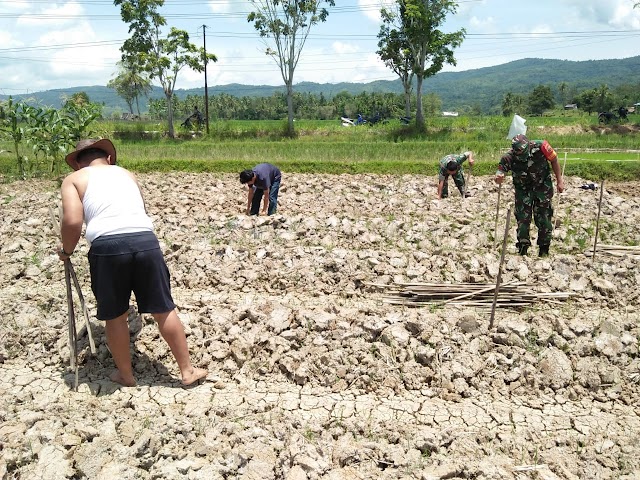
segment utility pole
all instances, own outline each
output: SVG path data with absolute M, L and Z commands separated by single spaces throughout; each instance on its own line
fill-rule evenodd
M 203 25 L 203 35 L 204 57 L 204 72 L 205 108 L 205 114 L 206 132 L 209 136 L 209 107 L 208 96 L 207 73 L 207 63 L 208 63 L 206 51 L 206 25 Z

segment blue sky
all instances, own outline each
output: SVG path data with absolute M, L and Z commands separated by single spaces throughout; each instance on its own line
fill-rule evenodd
M 456 15 L 449 17 L 443 30 L 452 31 L 464 27 L 468 33 L 464 43 L 456 52 L 457 66 L 446 66 L 444 71 L 461 71 L 501 64 L 524 58 L 548 58 L 568 60 L 589 60 L 640 56 L 640 8 L 633 9 L 634 0 L 461 0 Z M 120 58 L 119 48 L 128 35 L 128 26 L 121 21 L 119 8 L 108 0 L 83 0 L 55 3 L 48 0 L 0 1 L 0 94 L 15 95 L 51 89 L 105 84 L 117 73 L 116 63 Z M 160 11 L 166 18 L 168 25 L 189 31 L 192 42 L 201 46 L 205 32 L 207 51 L 217 54 L 219 61 L 208 66 L 207 79 L 209 87 L 231 83 L 282 85 L 283 81 L 275 62 L 264 54 L 265 44 L 246 18 L 252 7 L 248 0 L 181 1 L 167 0 Z M 380 27 L 379 10 L 385 0 L 337 0 L 326 22 L 313 28 L 296 71 L 294 82 L 309 81 L 324 83 L 392 80 L 397 77 L 376 58 L 377 36 Z M 204 86 L 204 74 L 182 70 L 176 88 L 189 88 Z

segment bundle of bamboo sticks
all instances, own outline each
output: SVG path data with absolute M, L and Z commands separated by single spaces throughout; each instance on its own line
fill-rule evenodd
M 492 308 L 496 284 L 463 283 L 455 284 L 429 283 L 405 283 L 383 284 L 372 283 L 367 285 L 384 290 L 383 302 L 393 304 L 419 307 L 431 305 L 435 306 L 452 305 L 486 308 Z M 565 292 L 536 292 L 534 286 L 520 282 L 512 281 L 501 284 L 497 298 L 496 307 L 505 308 L 520 308 L 532 305 L 538 302 L 553 303 L 559 303 L 567 300 L 572 294 Z
M 640 246 L 629 246 L 613 245 L 609 245 L 598 244 L 596 247 L 596 253 L 604 254 L 617 257 L 625 257 L 627 256 L 635 260 L 640 260 Z

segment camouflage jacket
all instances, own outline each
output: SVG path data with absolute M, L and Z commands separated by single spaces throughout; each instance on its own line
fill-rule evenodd
M 512 149 L 501 157 L 498 167 L 498 171 L 505 173 L 511 171 L 513 180 L 514 186 L 519 187 L 530 187 L 539 186 L 544 183 L 551 182 L 551 169 L 549 163 L 557 158 L 557 154 L 551 146 L 546 140 L 531 140 L 529 144 L 528 152 L 522 155 L 516 155 Z
M 440 160 L 439 165 L 439 181 L 444 180 L 449 174 L 446 167 L 450 161 L 456 161 L 458 168 L 458 172 L 464 162 L 468 157 L 466 153 L 460 154 L 451 154 L 447 155 Z

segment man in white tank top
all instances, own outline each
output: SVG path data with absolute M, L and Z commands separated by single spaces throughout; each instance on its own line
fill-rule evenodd
M 183 385 L 190 385 L 207 376 L 207 370 L 192 366 L 183 326 L 176 312 L 170 289 L 170 276 L 150 219 L 147 214 L 139 185 L 132 173 L 116 165 L 116 149 L 109 139 L 89 139 L 78 142 L 75 150 L 66 156 L 66 161 L 74 171 L 63 180 L 61 191 L 63 212 L 61 222 L 61 243 L 58 253 L 61 260 L 69 260 L 81 236 L 82 224 L 86 223 L 85 237 L 90 244 L 89 261 L 92 290 L 96 298 L 98 320 L 104 320 L 107 342 L 117 369 L 110 375 L 110 379 L 125 386 L 136 386 L 131 362 L 129 329 L 127 321 L 131 291 L 135 294 L 139 313 L 150 313 L 156 321 L 162 336 L 168 344 L 178 364 Z

